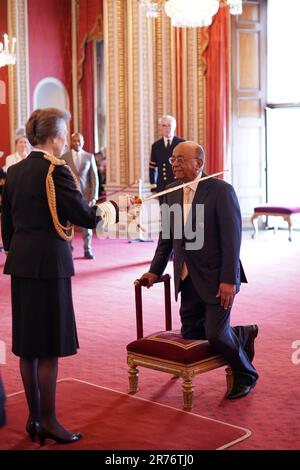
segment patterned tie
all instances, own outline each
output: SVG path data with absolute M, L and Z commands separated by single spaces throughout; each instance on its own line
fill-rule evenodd
M 191 202 L 192 189 L 188 186 L 187 186 L 183 188 L 183 217 L 184 225 L 186 224 L 187 218 L 189 213 Z M 181 276 L 180 276 L 182 281 L 183 280 L 187 277 L 188 273 L 188 270 L 185 262 L 184 262 L 182 267 Z

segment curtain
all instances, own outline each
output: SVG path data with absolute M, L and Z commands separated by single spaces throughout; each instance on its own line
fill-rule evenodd
M 229 84 L 230 60 L 229 39 L 230 14 L 228 7 L 221 7 L 215 17 L 213 23 L 209 29 L 209 41 L 208 46 L 204 54 L 204 58 L 206 62 L 206 143 L 206 172 L 211 173 L 221 171 L 226 167 L 228 159 L 229 119 L 229 95 L 230 91 Z
M 88 42 L 85 47 L 85 60 L 83 64 L 83 77 L 80 85 L 81 93 L 81 102 L 82 118 L 81 127 L 85 142 L 84 146 L 85 150 L 91 153 L 95 153 L 94 136 L 94 64 L 94 46 L 93 42 Z
M 80 111 L 80 129 L 84 137 L 85 143 L 84 148 L 88 151 L 94 153 L 95 149 L 94 138 L 94 71 L 95 66 L 94 62 L 94 41 L 99 40 L 103 38 L 103 20 L 102 16 L 103 8 L 103 0 L 80 0 L 79 4 L 78 19 L 78 82 L 80 90 L 79 96 L 80 101 L 79 105 Z

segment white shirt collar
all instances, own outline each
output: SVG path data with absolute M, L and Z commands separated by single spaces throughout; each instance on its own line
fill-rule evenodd
M 196 192 L 199 182 L 200 181 L 195 181 L 197 182 L 192 182 L 187 186 L 189 187 L 194 191 L 192 192 Z M 202 172 L 203 171 L 199 172 L 198 176 L 196 177 L 198 177 L 202 176 Z
M 173 139 L 173 137 L 167 138 L 168 137 L 163 137 L 164 141 L 164 144 L 166 148 L 168 144 L 168 140 L 169 141 L 171 146 Z
M 15 154 L 18 158 L 22 159 L 23 158 L 21 154 L 18 152 L 15 153 Z M 24 154 L 26 158 L 28 156 L 29 155 L 25 152 Z

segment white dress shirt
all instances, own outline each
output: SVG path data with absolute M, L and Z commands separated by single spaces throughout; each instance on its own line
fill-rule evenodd
M 164 144 L 166 149 L 168 145 L 168 141 L 170 146 L 171 146 L 173 139 L 173 137 L 169 138 L 165 137 L 163 137 L 164 139 Z
M 76 152 L 73 148 L 72 150 L 72 156 L 74 164 L 77 170 L 78 171 L 79 171 L 81 164 L 81 152 Z
M 17 151 L 16 153 L 9 155 L 6 158 L 5 166 L 3 168 L 4 171 L 7 172 L 8 168 L 24 159 L 22 157 Z M 27 157 L 27 154 L 26 155 Z
M 192 183 L 189 185 L 183 188 L 183 216 L 184 224 L 185 226 L 188 217 L 195 194 L 196 190 L 197 190 L 198 182 L 194 183 Z M 183 280 L 187 277 L 188 273 L 188 271 L 186 263 L 184 262 L 182 267 L 181 276 L 180 276 L 182 281 Z

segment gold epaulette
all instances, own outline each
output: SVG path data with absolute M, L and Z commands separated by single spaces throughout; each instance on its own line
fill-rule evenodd
M 62 159 L 60 159 L 52 155 L 48 154 L 44 154 L 43 156 L 46 160 L 50 161 L 50 163 L 56 166 L 61 166 L 66 165 L 66 161 Z
M 67 241 L 71 241 L 73 237 L 74 233 L 74 224 L 66 227 L 60 224 L 57 212 L 55 187 L 52 174 L 56 166 L 65 166 L 70 172 L 74 180 L 74 182 L 78 190 L 78 182 L 76 177 L 70 167 L 66 164 L 65 160 L 57 158 L 54 155 L 44 154 L 43 157 L 50 162 L 50 166 L 47 174 L 46 181 L 46 190 L 49 209 L 51 214 L 54 226 L 56 231 L 61 238 Z

